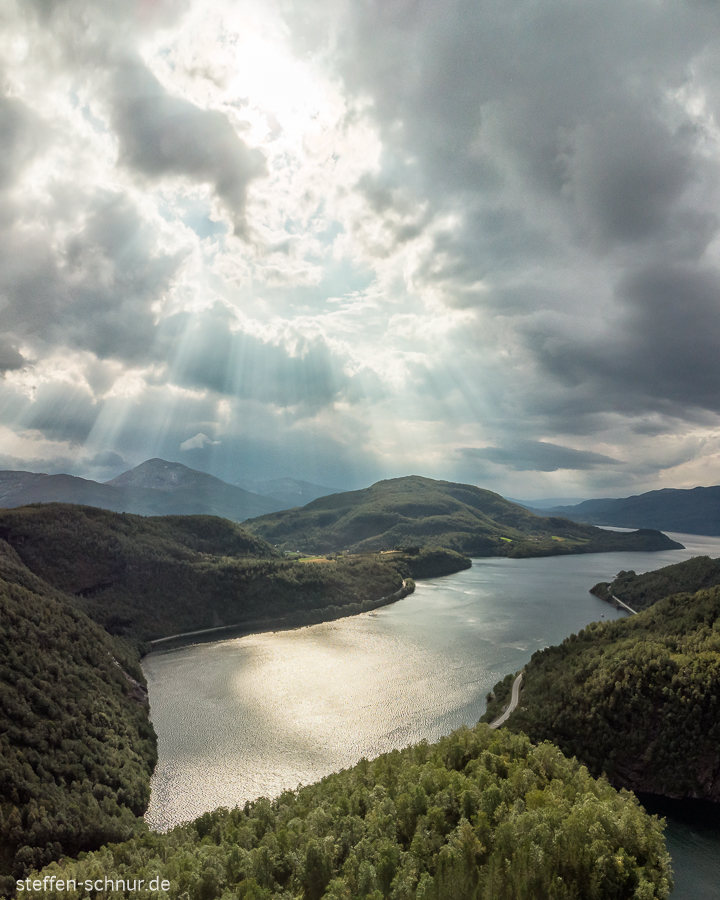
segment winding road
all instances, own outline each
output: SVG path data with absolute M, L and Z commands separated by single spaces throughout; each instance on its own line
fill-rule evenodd
M 503 725 L 517 706 L 519 701 L 519 695 L 523 677 L 523 670 L 517 676 L 513 683 L 512 690 L 511 701 L 508 707 L 503 714 L 492 722 L 489 726 L 491 729 L 495 729 Z

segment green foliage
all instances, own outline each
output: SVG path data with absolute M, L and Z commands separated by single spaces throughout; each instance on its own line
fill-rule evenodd
M 86 507 L 53 504 L 2 511 L 0 518 L 0 588 L 0 881 L 56 859 L 127 838 L 140 827 L 149 796 L 149 780 L 156 760 L 155 737 L 148 718 L 144 681 L 135 644 L 146 637 L 231 622 L 297 624 L 360 612 L 414 590 L 413 572 L 446 573 L 470 565 L 470 560 L 448 551 L 347 556 L 315 563 L 286 561 L 262 540 L 227 521 L 206 516 L 148 519 Z M 87 616 L 130 639 L 112 636 Z M 206 873 L 205 893 L 215 896 L 211 877 Z M 257 896 L 262 896 L 264 876 L 256 875 Z M 247 881 L 247 897 L 256 889 Z
M 542 518 L 492 492 L 472 486 L 410 476 L 380 482 L 365 490 L 335 494 L 317 499 L 304 507 L 270 514 L 246 521 L 245 526 L 281 549 L 325 553 L 346 549 L 355 552 L 385 550 L 416 545 L 448 548 L 469 556 L 510 556 L 515 558 L 617 550 L 660 550 L 681 546 L 657 532 L 649 531 L 627 534 L 608 531 L 558 518 Z
M 526 737 L 480 727 L 463 729 L 433 745 L 422 744 L 378 757 L 272 801 L 261 799 L 240 809 L 214 811 L 165 835 L 151 834 L 46 868 L 39 876 L 76 880 L 78 891 L 42 891 L 45 900 L 71 900 L 85 895 L 84 881 L 108 876 L 114 879 L 164 878 L 170 881 L 169 897 L 208 900 L 218 897 L 324 900 L 384 900 L 522 900 L 526 898 L 644 900 L 667 898 L 670 891 L 669 861 L 658 820 L 647 815 L 631 794 L 617 792 L 604 781 L 591 778 L 586 769 L 548 744 L 533 746 Z M 121 897 L 134 893 L 121 887 L 112 896 Z
M 156 761 L 155 735 L 148 718 L 137 655 L 120 641 L 110 637 L 71 603 L 27 571 L 10 547 L 0 540 L 0 876 L 22 877 L 29 868 L 36 868 L 62 856 L 96 848 L 109 841 L 125 840 L 138 829 L 149 798 L 149 779 Z
M 490 723 L 500 716 L 511 701 L 512 687 L 516 675 L 512 673 L 508 673 L 493 689 L 486 697 L 487 703 L 486 713 L 481 717 L 480 721 Z
M 610 595 L 614 595 L 636 611 L 644 609 L 661 599 L 672 594 L 683 592 L 693 593 L 720 584 L 720 559 L 712 559 L 706 556 L 701 556 L 637 576 L 634 571 L 621 571 L 612 583 L 603 582 L 594 586 L 590 591 L 605 599 L 610 599 Z
M 139 643 L 175 634 L 232 625 L 249 628 L 301 625 L 358 612 L 401 590 L 403 579 L 416 573 L 445 574 L 470 565 L 470 561 L 447 550 L 416 554 L 344 556 L 315 563 L 286 559 L 260 538 L 230 521 L 208 516 L 175 516 L 151 518 L 63 504 L 50 504 L 0 511 L 0 536 L 10 543 L 18 558 L 32 571 L 54 587 L 75 596 L 77 605 L 109 631 Z
M 720 801 L 717 773 L 720 769 L 720 718 L 717 711 L 720 692 L 720 586 L 692 594 L 677 594 L 659 601 L 639 615 L 603 624 L 594 623 L 557 646 L 535 653 L 526 669 L 520 705 L 510 718 L 507 726 L 528 733 L 533 740 L 553 740 L 567 753 L 578 756 L 595 775 L 605 771 L 615 784 L 638 790 L 678 797 L 690 796 Z

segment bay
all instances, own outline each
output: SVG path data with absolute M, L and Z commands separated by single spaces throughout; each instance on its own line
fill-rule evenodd
M 150 655 L 143 660 L 159 752 L 146 822 L 161 832 L 219 806 L 234 806 L 263 795 L 271 797 L 369 757 L 425 739 L 432 741 L 463 724 L 473 725 L 485 710 L 487 692 L 507 673 L 522 668 L 534 651 L 558 642 L 593 621 L 626 616 L 587 592 L 596 581 L 609 580 L 622 568 L 643 572 L 699 555 L 720 556 L 720 538 L 673 534 L 687 549 L 654 553 L 614 553 L 521 560 L 477 558 L 469 571 L 418 583 L 414 595 L 375 612 L 296 630 L 254 635 Z M 720 898 L 718 883 L 708 875 L 703 893 L 692 879 L 685 889 L 682 875 L 701 861 L 709 863 L 708 872 L 715 872 L 720 853 L 717 830 L 699 825 L 687 840 L 682 821 L 669 818 L 668 841 L 679 878 L 673 900 L 695 897 Z

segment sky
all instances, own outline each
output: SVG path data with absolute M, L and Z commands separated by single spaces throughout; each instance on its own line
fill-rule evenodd
M 104 481 L 152 456 L 177 461 L 233 482 L 288 476 L 346 490 L 407 473 L 468 482 L 517 498 L 626 496 L 649 489 L 720 484 L 720 5 L 710 0 L 218 0 L 0 0 L 0 468 L 73 474 Z

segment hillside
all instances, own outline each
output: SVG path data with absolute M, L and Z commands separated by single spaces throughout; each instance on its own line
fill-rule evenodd
M 268 480 L 248 482 L 243 485 L 247 490 L 278 501 L 281 509 L 302 506 L 317 498 L 338 492 L 339 489 L 315 484 L 287 477 L 283 477 Z
M 532 746 L 526 738 L 481 727 L 461 730 L 433 745 L 423 744 L 377 757 L 272 801 L 261 799 L 240 809 L 214 811 L 165 835 L 154 834 L 47 868 L 36 877 L 48 879 L 45 900 L 68 898 L 65 882 L 71 878 L 81 887 L 103 874 L 127 883 L 112 896 L 136 896 L 126 885 L 158 877 L 168 880 L 168 898 L 244 898 L 248 900 L 387 898 L 423 900 L 531 900 L 535 898 L 618 900 L 666 900 L 671 890 L 670 866 L 658 820 L 647 815 L 632 795 L 616 793 L 605 781 L 594 781 L 585 769 L 550 745 Z M 52 876 L 63 881 L 62 889 L 53 888 Z
M 414 578 L 448 573 L 470 566 L 470 560 L 446 550 L 435 550 L 311 560 L 287 560 L 255 535 L 226 520 L 207 516 L 148 518 L 71 505 L 49 504 L 0 511 L 0 893 L 10 888 L 5 879 L 24 876 L 28 869 L 146 831 L 140 817 L 149 800 L 149 780 L 156 760 L 155 737 L 150 723 L 138 650 L 147 638 L 217 625 L 226 622 L 271 628 L 324 620 L 356 613 L 412 592 Z
M 116 512 L 127 512 L 147 516 L 170 515 L 217 515 L 236 521 L 284 508 L 284 504 L 270 497 L 264 497 L 226 483 L 214 477 L 179 464 L 153 458 L 105 484 L 64 474 L 53 475 L 8 471 L 0 471 L 0 507 L 11 508 L 37 503 L 63 502 L 96 507 Z
M 720 693 L 720 586 L 692 594 L 680 593 L 659 600 L 639 615 L 602 624 L 594 623 L 557 646 L 535 653 L 526 668 L 520 706 L 511 716 L 507 727 L 527 733 L 533 741 L 552 740 L 567 754 L 577 756 L 596 776 L 605 771 L 615 786 L 673 797 L 694 797 L 720 802 L 720 717 L 717 712 Z M 509 679 L 495 687 L 496 705 L 502 702 L 509 684 Z
M 681 592 L 692 593 L 720 584 L 720 559 L 714 559 L 705 556 L 694 558 L 637 576 L 634 571 L 620 571 L 612 583 L 603 582 L 596 584 L 590 592 L 611 602 L 614 595 L 638 613 L 664 597 Z
M 109 636 L 63 596 L 29 572 L 11 548 L 0 539 L 0 890 L 8 876 L 22 877 L 29 868 L 39 867 L 59 857 L 97 848 L 109 841 L 125 840 L 143 826 L 140 820 L 149 799 L 149 780 L 156 760 L 155 735 L 148 719 L 144 680 L 136 654 L 120 641 Z
M 621 499 L 606 499 L 588 500 L 573 506 L 559 506 L 548 510 L 543 514 L 560 515 L 576 521 L 599 525 L 610 525 L 633 528 L 647 528 L 691 534 L 720 535 L 720 486 L 686 489 L 663 489 Z
M 49 504 L 0 511 L 0 537 L 12 546 L 26 567 L 56 589 L 74 595 L 76 605 L 111 633 L 141 642 L 185 632 L 234 625 L 271 627 L 306 623 L 352 614 L 402 589 L 403 578 L 445 574 L 470 566 L 469 560 L 451 552 L 351 556 L 315 562 L 288 560 L 259 537 L 231 521 L 209 516 L 144 517 L 73 505 Z
M 680 546 L 663 535 L 650 531 L 627 534 L 609 532 L 556 517 L 542 518 L 492 492 L 474 486 L 434 480 L 416 475 L 379 482 L 367 489 L 330 495 L 313 501 L 304 507 L 262 516 L 245 522 L 245 526 L 280 549 L 325 553 L 346 549 L 353 552 L 390 549 L 395 547 L 417 545 L 449 548 L 468 555 L 518 557 L 623 550 L 649 550 L 672 549 Z

